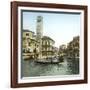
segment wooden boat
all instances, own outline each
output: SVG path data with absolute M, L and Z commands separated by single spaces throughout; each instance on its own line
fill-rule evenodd
M 52 58 L 54 59 L 48 59 L 38 60 L 34 61 L 37 63 L 46 64 L 58 64 L 59 62 L 60 61 L 56 58 Z

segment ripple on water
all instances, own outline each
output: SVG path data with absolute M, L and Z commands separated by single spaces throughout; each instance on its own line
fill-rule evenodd
M 71 61 L 65 60 L 64 61 L 64 62 L 57 64 L 42 64 L 36 63 L 32 61 L 28 60 L 28 61 L 23 60 L 21 69 L 22 71 L 22 76 L 25 77 L 29 77 L 40 76 L 44 76 L 59 75 L 68 75 L 75 74 L 79 74 L 79 60 L 73 60 L 75 61 L 69 60 Z

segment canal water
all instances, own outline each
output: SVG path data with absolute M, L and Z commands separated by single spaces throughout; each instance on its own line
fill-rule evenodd
M 56 64 L 43 64 L 37 63 L 32 60 L 22 60 L 21 71 L 22 78 L 23 77 L 29 77 L 42 76 L 46 76 L 61 75 L 72 75 L 79 74 L 79 59 L 65 59 L 64 62 L 63 62 Z

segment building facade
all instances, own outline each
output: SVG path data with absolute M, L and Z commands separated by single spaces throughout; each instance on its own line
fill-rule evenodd
M 79 36 L 75 36 L 77 37 L 74 37 L 72 41 L 69 43 L 67 47 L 67 51 L 68 57 L 79 57 L 79 50 L 80 52 L 79 47 L 80 49 L 79 44 Z
M 43 36 L 42 41 L 42 58 L 52 58 L 54 55 L 54 45 L 55 41 L 54 40 L 47 36 Z
M 67 49 L 66 45 L 62 44 L 64 45 L 60 45 L 59 48 L 59 50 L 58 55 L 61 56 L 66 56 L 66 47 Z
M 23 40 L 22 45 L 23 49 L 23 53 L 34 53 L 34 52 L 37 47 L 37 52 L 38 50 L 38 46 L 39 46 L 37 41 L 36 40 L 36 35 L 34 35 L 34 32 L 27 30 L 23 30 L 23 35 L 22 36 Z

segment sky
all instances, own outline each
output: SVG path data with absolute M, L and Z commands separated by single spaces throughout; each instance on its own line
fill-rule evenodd
M 22 13 L 23 17 L 23 29 L 29 29 L 31 31 L 35 32 L 36 35 L 36 22 L 37 16 L 42 16 L 43 18 L 43 34 L 44 36 L 48 36 L 52 38 L 55 42 L 55 46 L 58 47 L 63 44 L 66 44 L 70 42 L 73 38 L 74 37 L 80 35 L 80 23 L 81 19 L 80 21 L 81 17 L 80 16 L 82 15 L 78 14 L 74 14 L 60 13 L 49 13 L 43 12 L 45 13 L 41 12 L 38 12 L 26 11 Z

